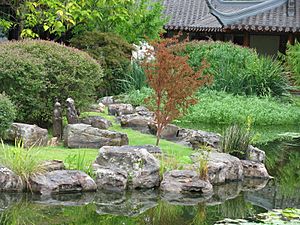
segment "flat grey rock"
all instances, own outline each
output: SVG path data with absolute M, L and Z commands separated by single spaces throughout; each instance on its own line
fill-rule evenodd
M 64 146 L 71 148 L 99 148 L 103 146 L 119 146 L 128 144 L 128 138 L 126 134 L 119 132 L 104 130 L 97 128 L 91 126 L 86 124 L 70 124 L 65 127 L 64 132 Z

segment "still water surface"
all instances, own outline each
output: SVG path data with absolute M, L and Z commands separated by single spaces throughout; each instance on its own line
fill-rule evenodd
M 242 183 L 233 182 L 225 185 L 215 187 L 213 196 L 204 198 L 196 195 L 188 196 L 181 196 L 178 200 L 177 196 L 167 196 L 160 194 L 158 190 L 134 191 L 121 194 L 99 192 L 95 193 L 62 195 L 49 197 L 45 197 L 21 194 L 10 194 L 4 193 L 0 194 L 0 224 L 7 225 L 46 225 L 50 224 L 57 225 L 115 225 L 119 224 L 128 225 L 138 224 L 153 225 L 175 225 L 202 224 L 200 225 L 212 224 L 224 218 L 248 218 L 258 213 L 265 212 L 270 209 L 291 207 L 300 208 L 300 152 L 299 141 L 292 141 L 288 142 L 277 142 L 269 143 L 260 147 L 266 151 L 267 155 L 267 166 L 270 174 L 276 178 L 267 182 L 260 180 L 247 180 Z

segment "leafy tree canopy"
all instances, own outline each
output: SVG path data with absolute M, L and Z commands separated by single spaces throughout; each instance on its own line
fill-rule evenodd
M 67 41 L 75 34 L 88 30 L 98 30 L 104 32 L 114 32 L 119 34 L 131 42 L 137 42 L 146 36 L 152 39 L 158 37 L 158 34 L 162 31 L 162 27 L 165 21 L 161 18 L 163 8 L 160 2 L 149 0 L 5 0 L 1 7 L 5 6 L 4 10 L 1 10 L 0 27 L 5 30 L 14 30 L 18 33 L 14 38 L 24 37 L 48 39 L 59 41 Z

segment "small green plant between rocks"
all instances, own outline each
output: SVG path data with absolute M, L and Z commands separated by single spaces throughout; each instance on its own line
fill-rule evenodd
M 21 179 L 29 191 L 31 189 L 30 184 L 30 177 L 40 174 L 44 173 L 46 171 L 45 168 L 41 162 L 40 157 L 41 152 L 37 149 L 33 147 L 28 148 L 24 148 L 23 142 L 21 141 L 15 143 L 15 146 L 6 146 L 2 140 L 2 144 L 0 148 L 0 164 L 6 167 L 12 171 L 21 178 Z

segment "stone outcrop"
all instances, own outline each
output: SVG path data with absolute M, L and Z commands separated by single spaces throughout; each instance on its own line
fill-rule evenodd
M 130 104 L 125 104 L 119 103 L 121 104 L 112 104 L 108 105 L 108 111 L 109 115 L 121 116 L 122 115 L 133 114 L 135 111 L 134 107 Z
M 154 113 L 150 111 L 150 110 L 143 106 L 139 106 L 135 108 L 135 112 L 139 115 L 148 117 L 152 117 L 152 118 L 154 117 Z
M 102 118 L 104 117 L 98 116 L 88 116 L 90 117 L 86 117 L 81 119 L 80 120 L 81 123 L 91 125 L 93 127 L 101 129 L 107 129 L 112 126 L 112 122 L 109 121 L 109 120 Z
M 126 128 L 130 128 L 146 133 L 148 132 L 148 124 L 152 122 L 153 121 L 152 117 L 140 115 L 137 113 L 133 114 L 127 115 L 122 115 L 120 118 L 120 122 L 122 127 Z
M 179 141 L 188 145 L 191 145 L 193 149 L 198 149 L 202 147 L 200 146 L 209 146 L 216 149 L 218 148 L 221 141 L 221 135 L 217 133 L 209 132 L 198 130 L 184 129 L 180 129 L 178 132 L 178 137 Z
M 255 162 L 264 163 L 266 158 L 265 152 L 257 148 L 252 146 L 253 145 L 249 145 L 247 151 L 246 157 L 248 157 L 245 159 L 250 160 Z
M 175 125 L 171 124 L 168 124 L 164 129 L 161 134 L 161 138 L 170 140 L 174 139 L 172 140 L 176 139 L 179 129 L 179 127 Z M 148 126 L 149 130 L 151 134 L 156 135 L 157 129 L 156 125 L 153 123 L 149 123 Z
M 242 180 L 243 178 L 243 167 L 241 162 L 238 158 L 231 155 L 225 153 L 211 152 L 210 154 L 209 152 L 208 165 L 208 171 L 209 179 L 212 184 L 223 183 L 227 181 L 233 181 Z
M 5 140 L 9 141 L 13 141 L 18 140 L 16 141 L 22 140 L 25 148 L 33 146 L 47 146 L 48 140 L 48 133 L 47 129 L 45 129 L 41 128 L 36 125 L 33 125 L 21 123 L 13 123 L 9 129 L 8 128 L 7 134 L 5 138 Z
M 50 172 L 50 171 L 59 170 L 64 170 L 65 168 L 64 162 L 61 160 L 48 160 L 43 162 L 42 161 L 42 166 L 44 170 Z
M 187 170 L 173 170 L 165 173 L 160 187 L 162 191 L 167 192 L 179 193 L 192 192 L 198 192 L 204 195 L 211 194 L 213 190 L 211 184 L 207 181 L 201 180 L 199 176 L 195 171 Z
M 71 148 L 99 148 L 103 146 L 120 146 L 128 144 L 128 139 L 127 135 L 123 133 L 105 130 L 95 128 L 90 125 L 84 124 L 70 124 L 65 127 L 64 132 L 64 146 Z
M 106 106 L 111 105 L 109 104 L 114 104 L 115 103 L 114 98 L 113 96 L 105 96 L 107 97 L 103 97 L 100 101 L 100 103 L 101 103 Z
M 0 191 L 16 192 L 20 192 L 23 191 L 24 187 L 24 185 L 20 177 L 14 173 L 14 172 L 7 168 L 2 166 L 0 166 Z
M 157 159 L 144 148 L 137 147 L 133 146 L 125 146 L 117 147 L 109 146 L 105 146 L 100 149 L 99 154 L 94 164 L 95 172 L 100 171 L 99 177 L 103 177 L 105 173 L 106 174 L 111 174 L 107 177 L 110 177 L 105 184 L 98 183 L 98 188 L 108 189 L 114 185 L 110 185 L 116 182 L 122 185 L 122 180 L 126 178 L 124 174 L 128 174 L 127 175 L 126 188 L 150 188 L 155 187 L 159 185 L 159 163 Z M 100 168 L 103 168 L 107 170 L 100 170 Z
M 101 102 L 97 104 L 93 104 L 89 107 L 89 111 L 94 112 L 104 113 L 105 112 L 105 108 L 106 106 L 102 103 Z
M 243 171 L 244 177 L 251 178 L 269 179 L 270 177 L 264 164 L 262 163 L 246 160 L 241 160 L 242 165 L 243 167 Z
M 82 171 L 72 170 L 54 170 L 56 171 L 47 172 L 44 174 L 32 176 L 30 180 L 30 184 L 32 192 L 37 193 L 44 195 L 56 194 L 61 193 L 87 192 L 92 191 L 96 191 L 97 187 L 93 179 Z
M 115 168 L 111 169 L 99 167 L 95 170 L 96 177 L 95 181 L 100 190 L 101 189 L 113 191 L 122 191 L 126 189 L 127 183 L 127 176 L 128 178 L 127 172 L 121 169 Z
M 143 145 L 139 146 L 134 146 L 137 148 L 146 149 L 149 153 L 154 154 L 162 154 L 162 150 L 157 146 L 151 145 Z

